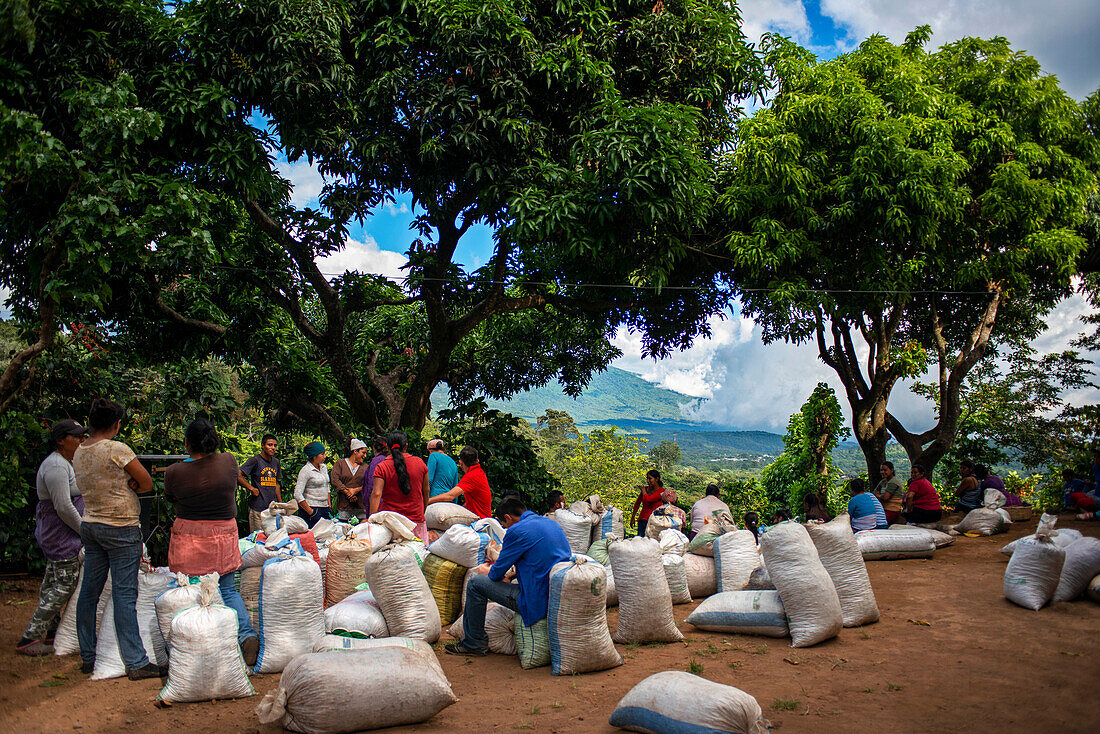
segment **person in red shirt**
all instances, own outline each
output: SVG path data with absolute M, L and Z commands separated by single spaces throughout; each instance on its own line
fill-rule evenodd
M 485 473 L 479 462 L 479 455 L 476 449 L 470 446 L 466 446 L 459 452 L 458 463 L 463 474 L 457 485 L 453 489 L 430 498 L 428 503 L 445 502 L 454 502 L 459 496 L 464 497 L 466 508 L 481 518 L 489 518 L 492 514 L 491 503 L 492 499 L 491 490 Z
M 906 510 L 903 514 L 904 519 L 910 523 L 936 523 L 942 519 L 942 507 L 937 493 L 930 481 L 925 476 L 924 467 L 919 464 L 914 464 L 911 469 L 911 477 L 904 500 Z
M 428 534 L 424 512 L 429 496 L 429 483 L 426 463 L 418 457 L 405 453 L 407 446 L 407 435 L 400 431 L 394 431 L 387 435 L 385 442 L 389 455 L 376 467 L 374 475 L 374 487 L 370 497 L 370 514 L 381 511 L 391 511 L 399 513 L 415 523 L 414 534 L 424 542 L 428 543 Z
M 647 484 L 638 486 L 639 493 L 632 508 L 631 519 L 631 524 L 635 524 L 635 518 L 641 506 L 641 513 L 636 526 L 638 536 L 644 536 L 648 520 L 654 510 L 664 503 L 663 497 L 664 489 L 660 474 L 657 470 L 650 470 L 646 475 Z

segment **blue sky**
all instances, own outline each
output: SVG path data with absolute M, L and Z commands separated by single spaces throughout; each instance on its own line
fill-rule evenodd
M 763 32 L 779 32 L 806 46 L 823 59 L 851 50 L 871 33 L 880 33 L 899 43 L 912 28 L 928 22 L 933 28 L 932 48 L 967 35 L 989 37 L 1003 34 L 1016 48 L 1035 55 L 1047 73 L 1055 74 L 1069 94 L 1081 100 L 1100 85 L 1100 4 L 1094 0 L 1059 0 L 1039 3 L 1032 0 L 930 0 L 898 2 L 891 0 L 743 0 L 740 4 L 745 34 L 755 42 Z M 615 364 L 663 387 L 706 399 L 694 418 L 736 428 L 783 431 L 789 414 L 799 408 L 818 381 L 826 381 L 842 396 L 839 380 L 819 362 L 813 345 L 762 344 L 757 325 L 733 311 L 712 318 L 713 337 L 659 362 L 641 357 L 641 337 L 621 330 L 614 341 L 624 354 Z M 325 273 L 355 269 L 397 276 L 413 234 L 408 229 L 413 213 L 409 196 L 398 197 L 394 203 L 379 208 L 365 223 L 352 227 L 346 249 L 324 260 Z M 1073 296 L 1048 317 L 1049 330 L 1034 343 L 1042 353 L 1062 349 L 1081 331 L 1079 317 L 1089 309 L 1083 297 Z M 890 409 L 911 429 L 922 430 L 934 421 L 930 403 L 913 395 L 904 385 L 895 389 Z M 457 260 L 472 269 L 484 263 L 492 251 L 492 233 L 483 226 L 466 234 L 457 253 Z M 280 168 L 295 185 L 297 204 L 314 203 L 322 182 L 305 163 L 282 164 Z M 1065 397 L 1075 404 L 1100 402 L 1100 391 L 1089 389 Z

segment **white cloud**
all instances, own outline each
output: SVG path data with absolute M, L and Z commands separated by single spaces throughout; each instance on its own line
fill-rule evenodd
M 934 33 L 931 43 L 933 48 L 965 36 L 990 37 L 1005 36 L 1016 50 L 1025 51 L 1038 59 L 1045 72 L 1056 75 L 1070 96 L 1081 99 L 1096 90 L 1100 80 L 1100 45 L 1096 40 L 1100 30 L 1100 4 L 1092 0 L 1059 0 L 1055 2 L 1036 2 L 1032 0 L 928 0 L 922 1 L 821 0 L 821 13 L 849 33 L 838 45 L 840 51 L 850 48 L 871 34 L 878 33 L 885 35 L 895 42 L 900 42 L 909 31 L 922 24 L 930 24 Z
M 406 202 L 402 201 L 398 207 L 394 202 L 387 202 L 386 207 L 389 214 L 393 216 L 408 214 L 410 210 Z
M 381 249 L 373 237 L 367 234 L 366 241 L 346 240 L 344 249 L 316 261 L 324 274 L 331 277 L 348 272 L 355 272 L 377 274 L 396 279 L 402 279 L 405 274 L 401 269 L 407 263 L 407 258 L 402 254 L 387 250 Z
M 615 366 L 638 374 L 644 379 L 671 390 L 695 397 L 711 398 L 725 379 L 725 367 L 717 357 L 721 351 L 735 345 L 744 343 L 753 339 L 753 323 L 750 318 L 732 317 L 727 313 L 724 318 L 716 315 L 709 318 L 712 334 L 710 338 L 697 340 L 691 348 L 677 353 L 664 360 L 657 361 L 642 357 L 642 340 L 640 334 L 631 334 L 624 328 L 619 329 L 613 342 L 624 354 L 615 362 Z
M 842 385 L 834 372 L 820 361 L 815 344 L 793 345 L 779 342 L 766 345 L 761 341 L 759 328 L 749 319 L 742 317 L 714 323 L 714 339 L 699 341 L 690 349 L 656 362 L 641 358 L 641 337 L 620 330 L 613 343 L 624 352 L 615 366 L 638 374 L 646 380 L 691 396 L 707 398 L 685 418 L 746 430 L 755 429 L 783 433 L 790 415 L 801 407 L 819 381 L 834 388 L 846 419 L 846 425 L 850 425 L 851 413 Z M 1075 295 L 1058 306 L 1047 319 L 1050 328 L 1032 344 L 1042 353 L 1064 349 L 1082 330 L 1080 317 L 1091 310 L 1083 296 Z M 911 393 L 909 381 L 897 384 L 891 395 L 890 410 L 910 431 L 922 431 L 934 425 L 933 403 Z M 1100 402 L 1100 390 L 1090 389 L 1066 394 L 1063 399 L 1076 405 Z M 929 381 L 933 378 L 926 374 L 921 381 Z M 860 356 L 867 357 L 864 347 Z
M 285 161 L 278 161 L 275 166 L 279 174 L 290 182 L 292 186 L 291 203 L 298 208 L 318 203 L 318 198 L 325 183 L 323 177 L 316 166 L 303 159 L 292 163 Z
M 965 36 L 990 37 L 1005 36 L 1015 49 L 1025 51 L 1038 59 L 1045 72 L 1056 75 L 1070 96 L 1081 99 L 1095 91 L 1100 83 L 1100 44 L 1096 40 L 1100 32 L 1100 4 L 1093 0 L 1060 0 L 1040 3 L 1033 0 L 925 0 L 820 0 L 819 13 L 833 22 L 839 34 L 831 47 L 814 46 L 811 25 L 802 0 L 743 0 L 740 4 L 745 35 L 755 43 L 764 31 L 779 32 L 827 56 L 850 50 L 870 35 L 879 33 L 898 43 L 918 25 L 929 24 L 934 32 L 930 47 L 934 48 Z M 818 43 L 824 43 L 819 30 Z
M 798 0 L 742 0 L 737 5 L 742 17 L 742 31 L 751 42 L 756 42 L 766 32 L 775 32 L 791 38 L 801 44 L 810 44 L 812 30 L 803 3 Z

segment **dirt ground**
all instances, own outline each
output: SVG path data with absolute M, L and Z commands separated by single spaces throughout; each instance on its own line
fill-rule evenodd
M 996 552 L 1005 542 L 1034 531 L 1035 520 L 1016 524 L 1010 533 L 988 538 L 963 538 L 931 559 L 868 563 L 868 569 L 882 615 L 881 622 L 861 629 L 845 629 L 838 638 L 806 650 L 789 648 L 789 641 L 700 631 L 683 622 L 695 604 L 675 606 L 675 616 L 687 639 L 684 643 L 638 647 L 618 646 L 626 664 L 611 671 L 567 677 L 551 677 L 548 667 L 524 672 L 515 657 L 491 656 L 474 660 L 439 655 L 459 701 L 423 725 L 389 730 L 427 732 L 480 731 L 609 732 L 608 717 L 621 696 L 645 676 L 663 670 L 686 670 L 693 659 L 702 667 L 701 676 L 751 692 L 781 733 L 970 731 L 975 732 L 1097 731 L 1095 683 L 1100 669 L 1100 605 L 1086 600 L 1058 604 L 1033 612 L 1012 605 L 1002 597 L 1005 557 Z M 0 731 L 19 732 L 274 732 L 259 725 L 253 711 L 260 698 L 154 708 L 159 682 L 118 680 L 92 682 L 78 672 L 78 657 L 29 659 L 12 653 L 36 601 L 37 579 L 6 576 L 0 584 Z M 1063 515 L 1059 524 L 1100 538 L 1100 524 L 1076 522 Z M 277 674 L 252 677 L 259 697 L 278 684 Z M 618 614 L 613 608 L 607 617 L 613 630 Z

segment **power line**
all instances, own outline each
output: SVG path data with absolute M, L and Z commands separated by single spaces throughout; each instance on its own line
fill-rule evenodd
M 511 280 L 482 279 L 471 276 L 467 279 L 405 276 L 389 276 L 377 273 L 364 273 L 357 270 L 349 270 L 340 273 L 320 272 L 325 278 L 335 278 L 350 274 L 381 277 L 396 284 L 407 285 L 410 281 L 453 284 L 458 285 L 487 285 L 553 287 L 599 288 L 608 289 L 634 290 L 701 291 L 706 289 L 702 286 L 679 286 L 639 285 L 616 283 Z M 780 290 L 785 292 L 807 294 L 884 295 L 894 295 L 902 293 L 918 295 L 991 295 L 991 290 L 947 290 L 923 289 L 903 291 L 884 289 L 791 288 L 774 289 L 768 288 L 733 288 L 736 293 L 773 293 Z M 285 275 L 289 271 L 277 269 L 262 269 L 254 267 L 212 264 L 205 267 L 224 270 Z

